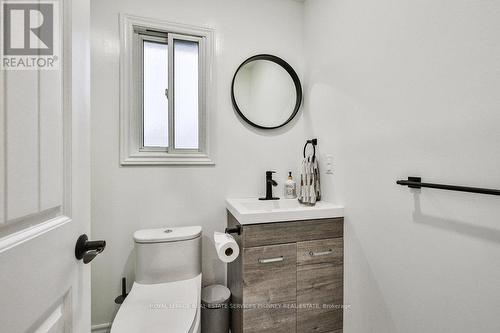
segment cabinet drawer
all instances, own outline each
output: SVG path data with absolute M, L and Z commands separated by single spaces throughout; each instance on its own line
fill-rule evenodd
M 282 244 L 296 242 L 296 235 L 295 230 L 296 226 L 294 222 L 278 222 L 274 223 L 268 223 L 248 225 L 244 225 L 242 234 L 243 246 L 247 248 L 268 245 Z
M 281 303 L 288 304 L 296 302 L 296 248 L 296 243 L 291 244 L 275 245 L 243 249 L 243 297 L 245 304 L 253 305 L 256 304 L 277 304 Z
M 332 263 L 342 265 L 343 261 L 343 238 L 330 238 L 332 239 L 315 240 L 313 241 L 297 242 L 297 261 L 298 265 L 316 264 L 325 263 Z
M 301 221 L 296 222 L 295 234 L 296 232 L 296 241 L 299 242 L 313 240 L 343 237 L 343 218 L 333 218 L 329 219 L 324 219 Z
M 343 218 L 334 218 L 330 219 L 310 220 L 287 222 L 281 222 L 243 225 L 241 237 L 243 247 L 246 248 L 268 245 L 283 244 L 303 241 L 341 237 L 343 236 Z M 239 225 L 233 216 L 228 211 L 229 220 L 235 222 L 231 225 Z

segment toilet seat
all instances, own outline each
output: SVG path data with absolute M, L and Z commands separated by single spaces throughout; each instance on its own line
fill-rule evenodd
M 111 327 L 111 333 L 140 333 L 144 332 L 153 333 L 198 333 L 200 330 L 200 314 L 201 274 L 192 279 L 158 284 L 142 284 L 135 282 L 129 294 L 120 308 Z

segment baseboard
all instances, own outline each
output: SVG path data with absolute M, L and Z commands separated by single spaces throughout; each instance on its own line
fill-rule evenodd
M 92 325 L 91 332 L 94 333 L 109 333 L 111 327 L 111 323 L 102 323 L 104 324 Z

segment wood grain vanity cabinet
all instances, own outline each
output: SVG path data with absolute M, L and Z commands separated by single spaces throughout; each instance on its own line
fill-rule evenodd
M 240 256 L 233 262 L 228 265 L 228 285 L 232 293 L 231 327 L 232 333 L 341 333 L 343 325 L 343 312 L 341 306 L 343 302 L 343 218 L 339 218 L 241 225 L 228 210 L 228 227 L 240 226 L 240 235 L 232 234 L 240 246 Z

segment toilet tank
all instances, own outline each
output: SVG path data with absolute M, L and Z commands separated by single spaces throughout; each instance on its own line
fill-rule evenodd
M 135 250 L 136 254 L 135 273 L 135 281 L 144 284 L 151 284 L 171 282 L 193 278 L 201 274 L 201 238 L 202 228 L 199 226 L 192 226 L 188 227 L 179 227 L 137 230 L 134 234 Z

